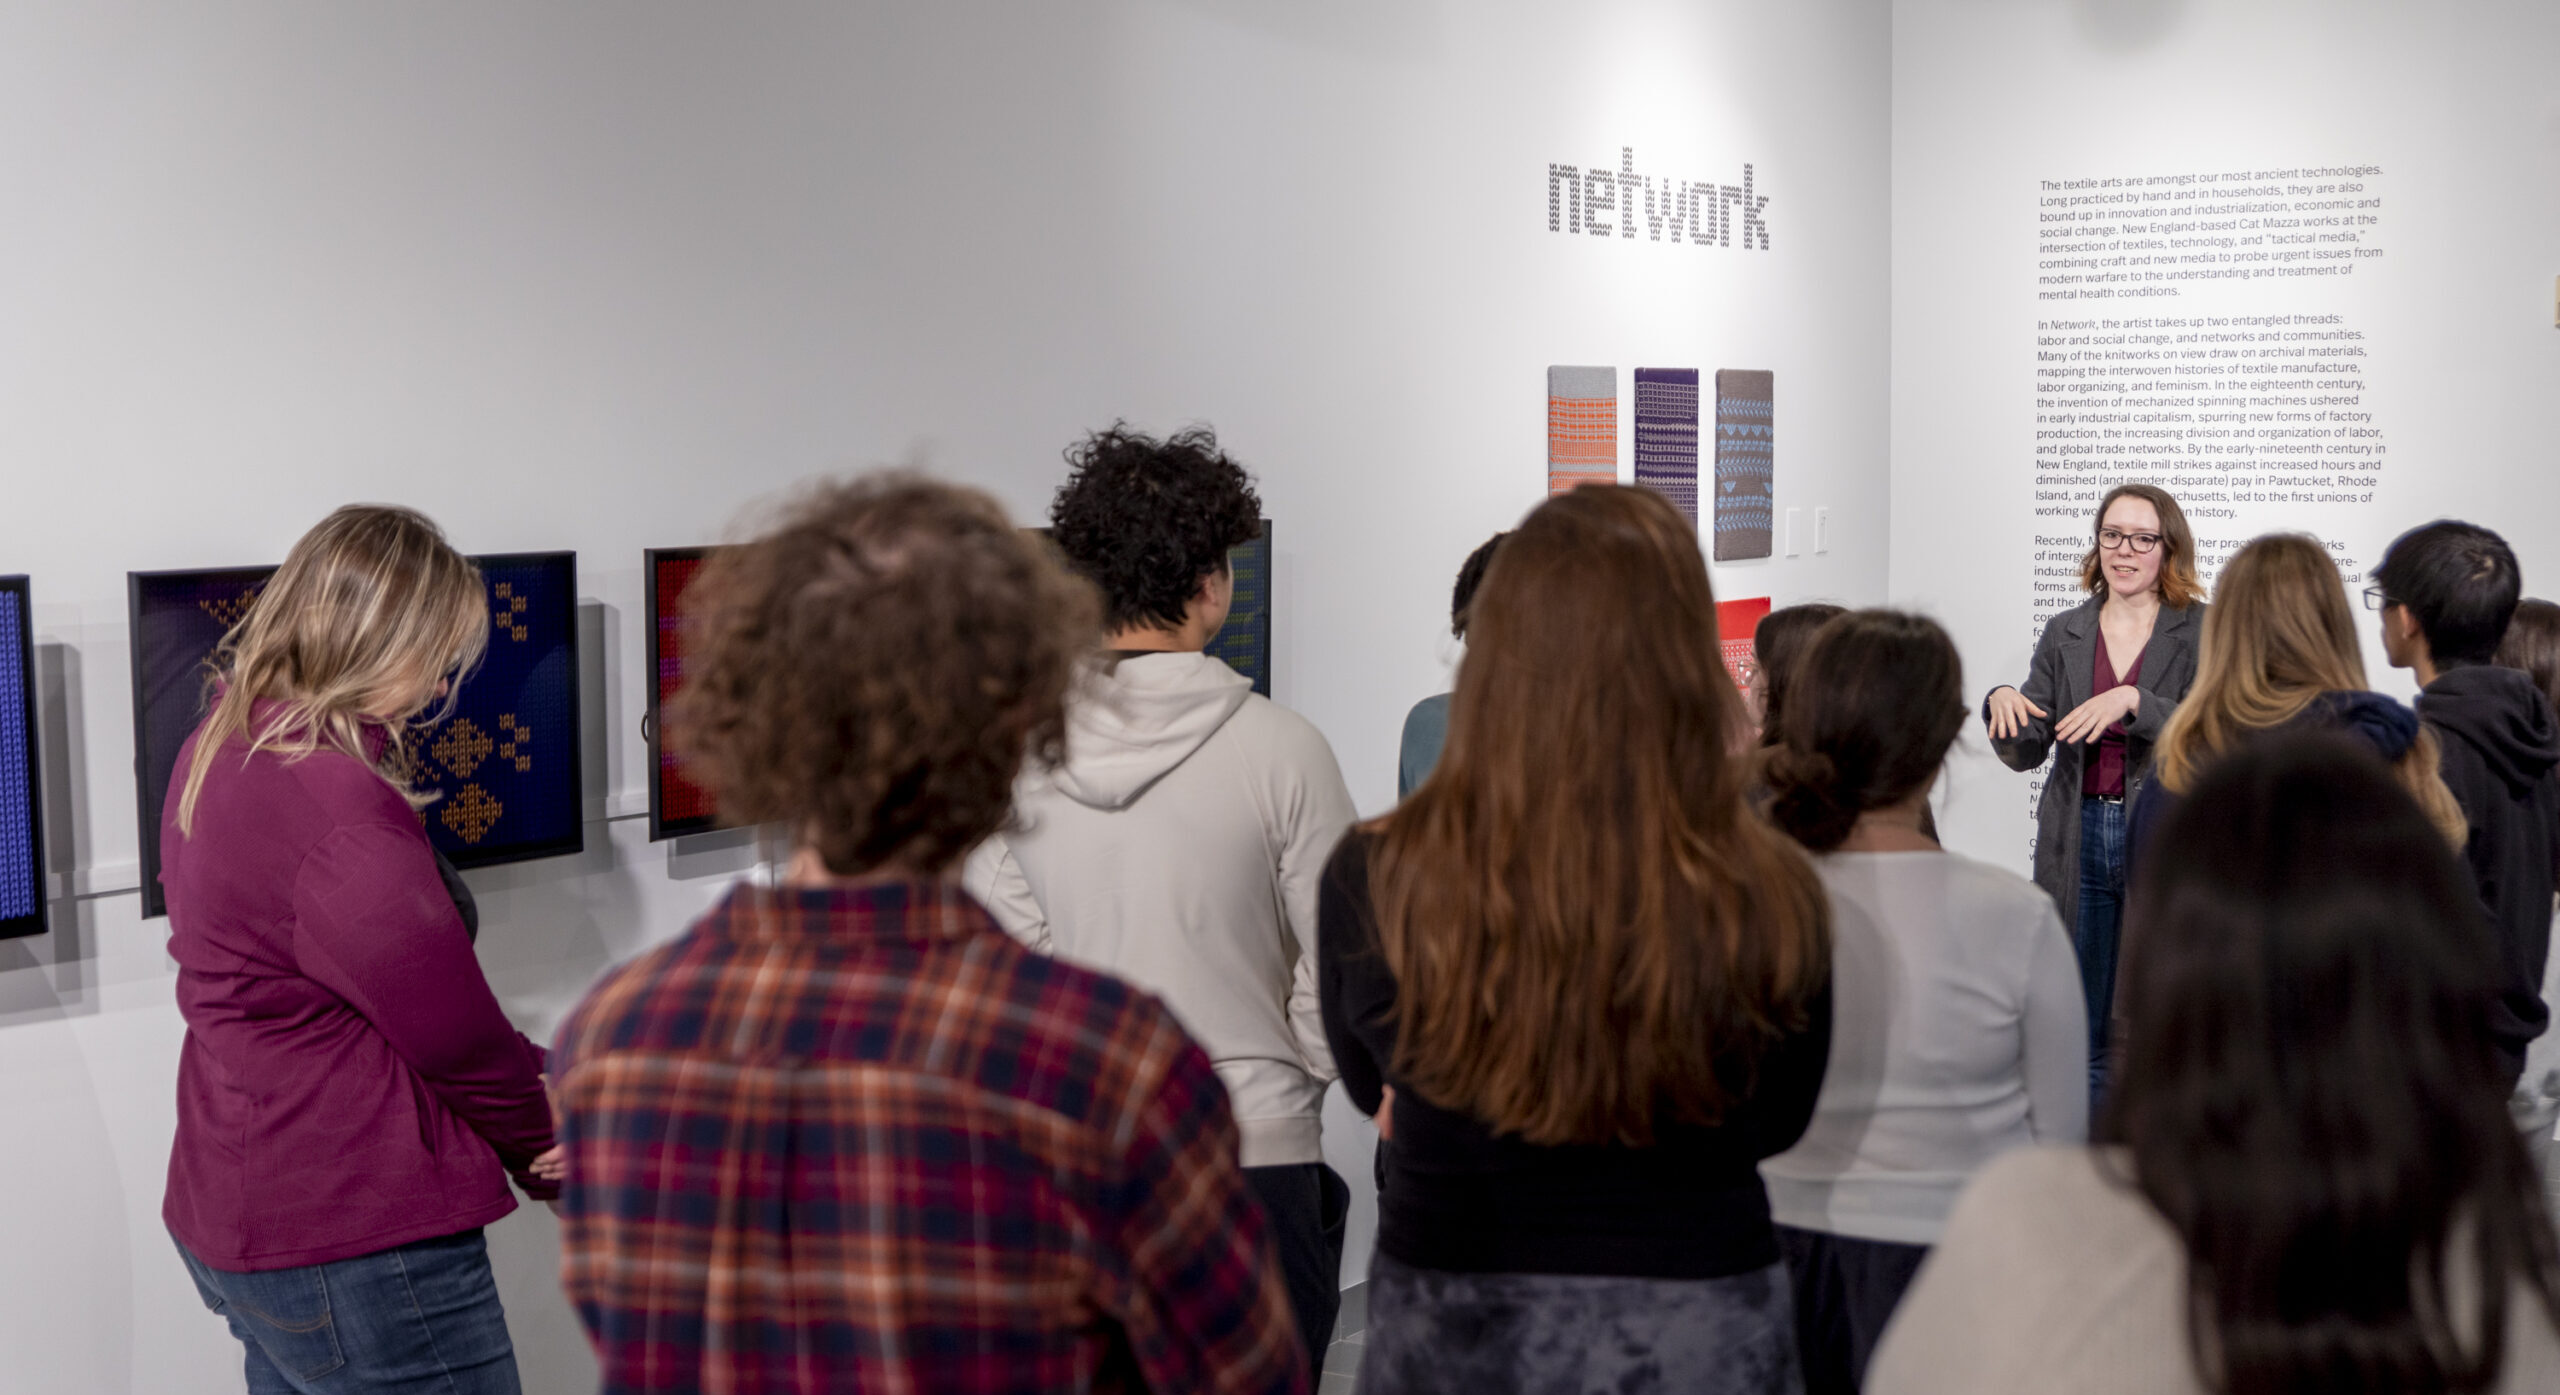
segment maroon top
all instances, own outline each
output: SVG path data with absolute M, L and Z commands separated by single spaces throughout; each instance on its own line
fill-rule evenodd
M 217 1270 L 255 1272 L 330 1262 L 481 1227 L 514 1209 L 507 1173 L 537 1199 L 557 1194 L 523 1170 L 553 1140 L 541 1049 L 513 1029 L 487 985 L 415 811 L 367 764 L 327 748 L 296 761 L 270 751 L 215 760 L 202 786 L 192 837 L 178 832 L 176 813 L 196 740 L 181 748 L 161 827 L 178 1006 L 188 1026 L 178 1070 L 178 1116 L 163 1217 L 196 1258 Z
M 2126 792 L 2126 742 L 2127 720 L 2119 720 L 2102 734 L 2091 757 L 2084 766 L 2082 797 L 2123 798 Z M 2102 634 L 2096 646 L 2092 697 L 2100 695 L 2119 687 L 2136 685 L 2140 674 L 2143 655 L 2139 653 L 2130 669 L 2120 677 L 2114 672 L 2108 647 Z

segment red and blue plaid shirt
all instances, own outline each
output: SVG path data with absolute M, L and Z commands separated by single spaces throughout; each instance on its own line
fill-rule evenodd
M 1303 1392 L 1308 1379 L 1278 1268 L 1237 1164 L 1237 1131 L 1210 1063 L 1156 1000 L 1113 979 L 1023 950 L 953 884 L 917 882 L 819 890 L 738 889 L 682 937 L 610 973 L 564 1023 L 551 1063 L 570 1169 L 562 1200 L 564 1282 L 598 1350 L 606 1392 L 1027 1391 Z

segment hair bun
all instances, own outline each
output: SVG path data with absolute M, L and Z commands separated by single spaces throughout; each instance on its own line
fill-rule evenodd
M 1854 827 L 1861 809 L 1855 791 L 1848 788 L 1830 755 L 1784 744 L 1771 749 L 1763 774 L 1774 797 L 1769 811 L 1772 821 L 1810 850 L 1823 851 L 1837 847 Z
M 1782 744 L 1767 749 L 1763 767 L 1765 779 L 1774 793 L 1811 786 L 1829 786 L 1837 782 L 1837 770 L 1831 758 L 1822 752 L 1803 749 L 1790 744 Z

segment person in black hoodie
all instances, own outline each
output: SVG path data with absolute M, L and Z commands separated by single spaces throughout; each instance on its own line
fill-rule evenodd
M 2491 1030 L 2512 1083 L 2522 1072 L 2527 1045 L 2547 1028 L 2550 1014 L 2540 992 L 2548 952 L 2560 853 L 2560 718 L 2530 676 L 2495 664 L 2496 652 L 2518 604 L 2522 584 L 2516 558 L 2500 535 L 2475 525 L 2443 519 L 2406 532 L 2390 545 L 2365 592 L 2367 605 L 2380 611 L 2385 649 L 2393 666 L 2412 669 L 2422 689 L 2415 704 L 2421 720 L 2440 735 L 2441 773 L 2463 810 L 2470 831 L 2464 853 L 2501 948 L 2503 985 Z

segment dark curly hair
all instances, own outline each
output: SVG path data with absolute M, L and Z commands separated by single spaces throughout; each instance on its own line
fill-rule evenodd
M 899 859 L 919 872 L 943 869 L 1002 825 L 1025 754 L 1053 762 L 1064 756 L 1064 700 L 1080 658 L 1097 642 L 1097 606 L 1090 588 L 1061 567 L 986 494 L 897 471 L 811 487 L 753 542 L 716 552 L 687 592 L 688 677 L 669 707 L 669 739 L 730 818 L 778 826 L 817 851 L 833 874 L 851 876 Z
M 1051 507 L 1052 539 L 1073 566 L 1100 587 L 1108 630 L 1147 625 L 1179 626 L 1203 576 L 1225 565 L 1230 550 L 1260 535 L 1260 501 L 1245 470 L 1219 448 L 1214 432 L 1206 426 L 1187 428 L 1158 441 L 1119 422 L 1086 438 L 1064 452 L 1072 473 L 1057 491 Z

